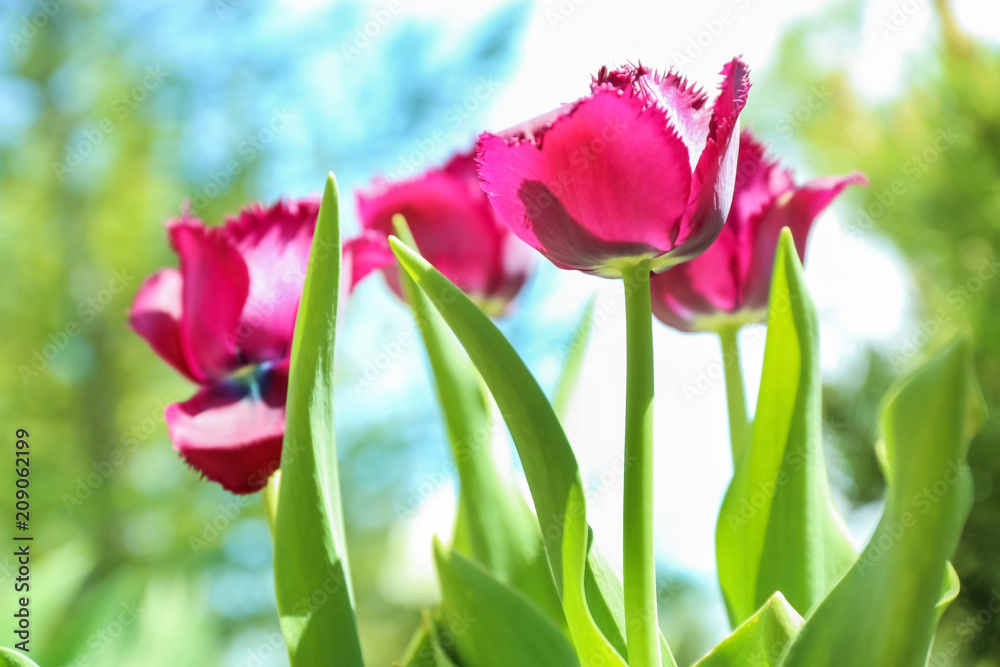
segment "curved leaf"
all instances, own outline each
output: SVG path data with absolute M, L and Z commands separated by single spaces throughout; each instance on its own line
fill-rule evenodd
M 435 557 L 442 588 L 442 615 L 438 631 L 442 645 L 452 647 L 460 663 L 469 667 L 508 667 L 512 665 L 544 665 L 548 667 L 574 667 L 579 665 L 571 645 L 561 630 L 553 624 L 531 603 L 517 592 L 498 581 L 475 564 L 456 552 L 447 550 L 435 540 Z
M 757 613 L 741 625 L 706 656 L 695 665 L 695 667 L 742 667 L 746 665 L 753 665 L 759 667 L 774 667 L 779 664 L 782 653 L 802 624 L 802 618 L 780 593 L 775 593 Z
M 330 173 L 320 209 L 293 340 L 287 406 L 286 430 L 281 463 L 281 480 L 274 538 L 274 571 L 277 605 L 292 667 L 331 664 L 335 657 L 338 665 L 363 667 L 354 609 L 341 508 L 333 418 L 334 384 L 334 348 L 341 260 L 337 189 L 334 177 Z
M 477 371 L 425 294 L 415 286 L 406 271 L 400 270 L 400 280 L 412 309 L 416 325 L 424 341 L 460 482 L 459 503 L 454 546 L 459 552 L 472 558 L 502 582 L 510 584 L 529 598 L 561 628 L 565 625 L 561 604 L 547 561 L 536 551 L 541 539 L 537 524 L 519 491 L 503 480 L 493 458 L 492 443 L 492 414 L 488 393 Z M 393 220 L 398 235 L 414 250 L 418 250 L 403 217 L 396 215 Z
M 838 665 L 916 667 L 925 666 L 941 608 L 954 584 L 949 578 L 947 560 L 955 549 L 972 501 L 972 479 L 966 461 L 969 439 L 982 423 L 983 403 L 973 377 L 970 341 L 963 335 L 950 342 L 936 356 L 891 390 L 883 406 L 882 424 L 888 487 L 885 510 L 879 525 L 857 562 L 811 615 L 780 665 L 784 667 L 822 667 Z
M 39 667 L 36 663 L 26 656 L 11 649 L 0 647 L 0 667 Z
M 780 236 L 773 273 L 762 380 L 750 440 L 736 465 L 735 473 L 722 506 L 716 530 L 716 549 L 719 579 L 733 626 L 738 625 L 755 613 L 775 592 L 780 591 L 800 614 L 805 614 L 821 600 L 857 557 L 846 529 L 833 504 L 823 457 L 821 390 L 817 315 L 803 281 L 802 270 L 790 231 L 785 229 Z
M 420 256 L 394 237 L 390 237 L 390 244 L 400 263 L 435 306 L 465 348 L 497 402 L 517 448 L 536 510 L 546 553 L 566 611 L 567 607 L 563 587 L 564 582 L 562 543 L 569 500 L 575 486 L 582 492 L 583 487 L 577 462 L 563 430 L 543 391 L 508 341 L 490 320 L 453 284 Z M 600 631 L 620 655 L 626 655 L 623 628 L 624 611 L 620 595 L 621 582 L 610 582 L 611 570 L 601 565 L 594 567 L 601 557 L 593 548 L 587 555 L 586 592 L 593 619 Z M 572 624 L 584 621 L 579 616 L 566 612 L 574 636 L 587 632 L 586 628 L 574 628 Z M 666 665 L 675 665 L 667 650 L 664 659 Z M 585 514 L 578 519 L 586 523 Z

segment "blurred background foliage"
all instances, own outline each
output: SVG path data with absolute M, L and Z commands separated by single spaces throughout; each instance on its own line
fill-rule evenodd
M 194 213 L 215 224 L 250 200 L 315 193 L 327 171 L 336 170 L 345 196 L 376 172 L 405 176 L 467 146 L 483 126 L 490 102 L 475 92 L 509 78 L 532 5 L 516 4 L 487 11 L 461 33 L 375 5 L 341 1 L 302 13 L 237 0 L 192 3 L 51 0 L 37 3 L 4 3 L 0 20 L 7 43 L 0 51 L 0 308 L 0 423 L 10 444 L 16 427 L 30 429 L 33 458 L 33 656 L 43 665 L 280 665 L 286 662 L 274 612 L 268 531 L 257 498 L 239 499 L 199 480 L 172 452 L 161 417 L 163 405 L 188 397 L 193 391 L 125 327 L 125 310 L 144 275 L 173 262 L 161 225 L 188 201 Z M 831 380 L 824 398 L 837 483 L 856 507 L 878 503 L 883 486 L 873 454 L 879 401 L 888 384 L 949 329 L 968 323 L 976 332 L 978 365 L 992 419 L 971 446 L 977 500 L 955 561 L 964 591 L 945 617 L 942 639 L 956 641 L 961 655 L 943 665 L 1000 665 L 999 623 L 981 616 L 1000 589 L 1000 512 L 997 402 L 1000 392 L 1000 298 L 994 284 L 1000 215 L 1000 55 L 962 34 L 940 2 L 938 34 L 914 59 L 903 89 L 886 99 L 870 100 L 823 54 L 851 47 L 865 4 L 853 1 L 804 20 L 786 34 L 772 66 L 757 71 L 749 118 L 765 139 L 797 152 L 816 174 L 864 170 L 872 185 L 839 220 L 848 239 L 891 244 L 902 257 L 920 299 L 902 331 L 890 344 L 871 345 L 856 368 Z M 420 557 L 396 528 L 443 483 L 434 476 L 446 468 L 447 452 L 418 353 L 410 349 L 393 373 L 409 378 L 394 394 L 346 393 L 340 440 L 345 503 L 363 643 L 370 664 L 388 664 L 400 654 L 430 594 L 385 560 Z M 689 664 L 724 633 L 716 590 L 664 564 L 660 620 L 682 664 Z M 542 273 L 505 329 L 542 378 L 550 378 L 569 329 L 552 327 L 544 301 L 549 273 Z M 375 332 L 391 342 L 407 317 L 382 290 L 362 288 L 369 308 L 351 313 L 345 326 L 344 349 Z M 343 385 L 363 375 L 372 355 L 340 355 Z M 13 557 L 0 555 L 4 615 L 14 569 Z M 827 92 L 816 108 L 800 106 L 816 86 Z M 0 488 L 11 488 L 11 467 L 2 465 Z M 380 26 L 368 40 L 358 29 L 374 20 Z M 42 11 L 40 28 L 29 24 Z

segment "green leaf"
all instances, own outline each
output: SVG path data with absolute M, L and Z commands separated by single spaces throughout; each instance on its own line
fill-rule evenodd
M 560 418 L 564 418 L 577 384 L 582 363 L 593 328 L 593 314 L 597 297 L 592 297 L 588 302 L 575 329 L 567 350 L 563 365 L 553 396 L 552 405 L 555 412 Z
M 281 463 L 281 480 L 274 541 L 274 565 L 277 605 L 292 667 L 301 667 L 335 663 L 346 666 L 363 664 L 355 617 L 341 507 L 333 417 L 334 395 L 334 348 L 341 260 L 337 187 L 332 173 L 328 180 L 321 205 L 293 339 L 287 406 L 286 431 Z
M 0 667 L 39 667 L 36 663 L 22 654 L 11 649 L 0 647 Z
M 422 622 L 406 650 L 401 662 L 394 663 L 394 667 L 455 667 L 454 663 L 447 654 L 440 643 L 436 628 L 428 613 L 424 612 Z
M 781 655 L 802 624 L 802 618 L 788 603 L 781 593 L 775 593 L 756 614 L 746 621 L 694 666 L 697 667 L 743 667 L 747 665 L 762 667 L 774 667 L 778 665 Z
M 580 615 L 568 613 L 563 587 L 563 538 L 570 496 L 576 486 L 582 494 L 583 487 L 577 462 L 563 430 L 543 391 L 505 337 L 471 300 L 425 260 L 393 236 L 389 242 L 404 269 L 431 300 L 464 347 L 496 400 L 518 450 L 540 525 L 546 553 L 561 596 L 573 636 L 584 636 L 589 630 L 572 626 L 584 621 Z M 621 596 L 621 583 L 594 548 L 587 555 L 585 579 L 587 598 L 594 621 L 603 635 L 621 656 L 626 654 L 624 642 L 624 611 Z M 669 652 L 665 650 L 665 665 L 675 665 Z M 585 524 L 586 514 L 577 518 Z
M 424 341 L 460 482 L 459 503 L 454 548 L 473 559 L 502 582 L 510 584 L 528 597 L 561 628 L 565 625 L 559 597 L 547 561 L 537 553 L 541 538 L 537 524 L 519 491 L 499 474 L 492 453 L 492 413 L 488 393 L 479 374 L 454 336 L 424 293 L 414 285 L 408 274 L 400 270 L 400 280 L 412 309 L 415 321 Z M 396 215 L 393 220 L 398 235 L 414 250 L 418 250 L 403 217 Z
M 580 665 L 566 636 L 529 601 L 456 552 L 447 550 L 435 539 L 435 557 L 442 588 L 442 617 L 438 628 L 444 644 L 452 645 L 460 663 L 469 667 L 508 667 L 512 665 L 544 665 L 548 667 L 573 666 Z
M 891 390 L 882 409 L 882 426 L 887 478 L 886 507 L 876 531 L 856 563 L 808 619 L 783 660 L 783 667 L 865 666 L 922 667 L 926 663 L 940 613 L 954 587 L 947 559 L 953 554 L 972 502 L 972 479 L 966 461 L 969 440 L 981 424 L 984 410 L 972 368 L 971 343 L 967 336 L 960 336 Z
M 817 313 L 805 285 L 791 233 L 785 228 L 780 236 L 773 272 L 762 380 L 750 440 L 736 465 L 734 476 L 723 502 L 716 530 L 716 553 L 720 584 L 733 626 L 748 619 L 778 590 L 799 613 L 806 614 L 821 600 L 856 558 L 847 530 L 833 505 L 823 456 L 821 388 Z

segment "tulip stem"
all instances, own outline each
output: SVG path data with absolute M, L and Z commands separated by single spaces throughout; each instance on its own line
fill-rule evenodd
M 624 598 L 626 613 L 626 637 L 630 667 L 659 667 L 661 663 L 657 610 L 653 529 L 653 461 L 652 416 L 654 391 L 650 275 L 648 264 L 644 262 L 622 271 L 625 293 L 627 351 L 626 378 L 623 556 L 624 570 Z
M 744 382 L 738 338 L 739 326 L 734 324 L 724 324 L 717 329 L 721 344 L 725 378 L 732 457 L 734 468 L 747 444 L 750 431 L 745 394 Z

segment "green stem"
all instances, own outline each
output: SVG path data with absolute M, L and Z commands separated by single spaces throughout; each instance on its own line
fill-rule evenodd
M 626 612 L 626 635 L 630 667 L 659 667 L 661 663 L 657 610 L 653 530 L 653 461 L 652 416 L 654 390 L 650 277 L 648 265 L 644 262 L 622 272 L 624 281 L 627 337 L 627 373 L 625 429 L 624 516 L 624 597 Z
M 732 456 L 734 467 L 737 463 L 746 445 L 750 433 L 738 339 L 739 325 L 721 325 L 717 331 L 721 343 L 725 377 Z

